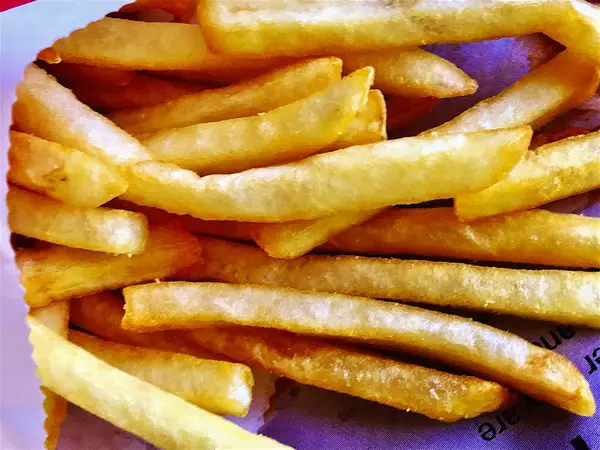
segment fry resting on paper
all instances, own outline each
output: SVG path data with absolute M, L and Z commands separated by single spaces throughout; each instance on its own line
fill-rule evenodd
M 450 422 L 479 415 L 483 413 L 500 409 L 510 404 L 513 396 L 507 389 L 497 384 L 472 377 L 450 374 L 376 355 L 346 345 L 340 346 L 331 344 L 315 339 L 272 330 L 261 330 L 254 328 L 229 327 L 225 328 L 205 328 L 188 332 L 192 340 L 232 359 L 252 365 L 257 365 L 269 371 L 302 383 L 352 395 L 358 397 L 422 414 L 434 419 Z
M 269 327 L 293 332 L 354 340 L 392 348 L 449 364 L 486 377 L 580 415 L 594 415 L 595 403 L 587 381 L 572 363 L 562 355 L 537 347 L 516 336 L 468 319 L 395 303 L 350 296 L 266 287 L 212 283 L 171 282 L 127 287 L 123 290 L 126 303 L 122 326 L 133 330 L 148 331 L 167 329 L 183 329 L 215 324 L 225 324 Z
M 65 246 L 101 252 L 120 254 L 136 254 L 144 251 L 148 230 L 146 216 L 128 211 L 105 208 L 96 208 L 92 209 L 70 206 L 25 190 L 12 186 L 9 190 L 7 197 L 8 215 L 8 223 L 13 232 L 26 236 Z
M 265 437 L 251 434 L 228 421 L 193 405 L 144 381 L 138 379 L 104 362 L 88 352 L 60 337 L 33 319 L 29 319 L 31 330 L 30 339 L 34 347 L 33 358 L 39 367 L 37 372 L 42 384 L 74 404 L 123 429 L 133 433 L 158 446 L 171 449 L 202 448 L 282 448 L 289 448 Z
M 150 227 L 145 251 L 137 255 L 113 255 L 53 245 L 37 248 L 18 250 L 15 260 L 21 272 L 21 281 L 26 290 L 25 299 L 31 307 L 43 306 L 53 301 L 68 299 L 168 276 L 196 263 L 200 256 L 199 244 L 195 237 L 178 228 L 166 226 Z

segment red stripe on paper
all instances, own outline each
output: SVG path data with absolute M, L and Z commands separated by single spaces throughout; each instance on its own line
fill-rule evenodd
M 2 12 L 34 1 L 35 0 L 1 0 L 0 3 L 0 12 Z

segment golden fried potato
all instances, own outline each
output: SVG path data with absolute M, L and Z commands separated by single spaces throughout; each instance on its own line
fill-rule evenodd
M 495 383 L 468 376 L 455 375 L 373 354 L 348 346 L 337 346 L 315 339 L 272 330 L 263 330 L 247 327 L 207 328 L 190 331 L 189 335 L 199 344 L 210 348 L 234 360 L 261 367 L 269 371 L 305 384 L 316 386 L 422 414 L 433 419 L 449 422 L 477 416 L 486 412 L 498 410 L 511 403 L 513 396 L 507 389 Z
M 147 219 L 143 214 L 101 207 L 92 209 L 70 206 L 25 190 L 12 186 L 7 194 L 8 224 L 13 232 L 26 236 L 69 247 L 116 254 L 135 254 L 144 252 L 148 232 Z
M 344 256 L 309 255 L 289 261 L 284 261 L 272 258 L 256 247 L 200 236 L 203 258 L 186 280 L 212 280 L 231 283 L 265 285 L 344 294 L 429 304 L 518 316 L 531 319 L 600 328 L 600 273 L 557 270 L 523 270 L 486 267 L 457 263 Z
M 252 396 L 253 377 L 250 369 L 242 364 L 196 358 L 190 355 L 116 343 L 96 338 L 87 334 L 71 330 L 69 334 L 70 341 L 111 365 L 141 380 L 148 382 L 189 402 L 216 414 L 244 417 L 248 412 Z
M 26 134 L 10 130 L 9 167 L 7 181 L 70 205 L 93 208 L 103 204 L 123 193 L 127 187 L 126 181 L 112 168 L 106 165 L 96 158 L 78 150 L 70 148 Z
M 469 95 L 476 92 L 478 85 L 476 81 L 450 62 L 434 54 L 418 48 L 408 49 L 404 48 L 379 51 L 366 51 L 362 53 L 349 53 L 342 56 L 345 71 L 353 71 L 365 66 L 372 66 L 375 70 L 375 76 L 374 87 L 387 94 L 410 97 L 430 97 L 445 98 Z
M 141 331 L 194 328 L 212 324 L 225 324 L 267 327 L 299 333 L 346 339 L 392 348 L 445 363 L 485 377 L 580 415 L 591 416 L 595 410 L 594 398 L 584 377 L 568 359 L 554 352 L 537 347 L 514 335 L 464 318 L 395 303 L 350 296 L 259 286 L 203 283 L 167 282 L 126 287 L 124 291 L 126 306 L 122 324 L 124 328 Z
M 233 173 L 252 168 L 294 161 L 317 153 L 333 143 L 346 131 L 359 110 L 365 106 L 374 74 L 373 68 L 362 68 L 332 86 L 305 98 L 263 114 L 224 121 L 200 124 L 159 132 L 141 140 L 157 160 L 173 163 L 183 168 L 195 171 L 202 175 L 214 173 Z
M 83 151 L 99 158 L 109 165 L 123 166 L 152 159 L 151 155 L 138 141 L 116 126 L 109 120 L 95 112 L 75 98 L 71 91 L 59 84 L 42 70 L 30 64 L 25 70 L 24 78 L 17 87 L 17 101 L 13 106 L 14 125 L 21 131 Z
M 518 164 L 505 179 L 479 192 L 459 195 L 455 200 L 455 212 L 461 220 L 470 220 L 534 208 L 540 205 L 581 193 L 600 188 L 600 131 L 586 135 L 570 138 L 540 147 L 528 153 L 525 159 Z
M 262 448 L 288 448 L 268 438 L 250 433 L 222 418 L 189 403 L 144 381 L 138 379 L 104 362 L 88 352 L 54 333 L 31 317 L 28 322 L 31 328 L 30 339 L 34 347 L 33 357 L 38 366 L 38 375 L 43 385 L 80 407 L 125 430 L 131 432 L 160 447 L 172 449 L 207 448 Z
M 561 214 L 540 210 L 520 212 L 468 223 L 460 222 L 451 208 L 417 209 L 401 209 L 393 208 L 379 214 L 368 221 L 342 232 L 319 248 L 328 252 L 374 255 L 411 255 L 436 258 L 463 259 L 538 264 L 552 266 L 582 268 L 600 267 L 600 218 Z
M 44 306 L 54 301 L 69 299 L 137 283 L 169 276 L 196 263 L 200 257 L 200 247 L 196 238 L 180 228 L 165 226 L 150 227 L 145 251 L 137 255 L 115 255 L 51 245 L 40 248 L 24 249 L 17 251 L 15 260 L 21 272 L 21 281 L 26 290 L 25 300 L 32 307 Z
M 139 164 L 131 168 L 129 179 L 130 186 L 124 199 L 140 204 L 158 207 L 177 214 L 187 214 L 204 219 L 267 222 L 278 222 L 318 218 L 344 211 L 373 209 L 399 203 L 417 203 L 429 200 L 454 197 L 460 192 L 476 191 L 478 186 L 487 186 L 504 177 L 524 155 L 529 144 L 532 132 L 529 127 L 474 133 L 408 138 L 349 148 L 318 155 L 295 163 L 251 170 L 231 175 L 214 175 L 201 178 L 192 173 L 169 165 L 152 162 Z
M 320 58 L 285 67 L 253 79 L 220 89 L 208 90 L 178 98 L 161 105 L 116 112 L 107 116 L 117 125 L 130 133 L 139 134 L 157 132 L 166 129 L 183 127 L 195 124 L 219 121 L 254 115 L 265 112 L 296 101 L 328 87 L 341 79 L 341 60 L 334 58 Z

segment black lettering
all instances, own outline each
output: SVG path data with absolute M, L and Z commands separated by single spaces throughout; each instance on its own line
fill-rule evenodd
M 553 350 L 557 348 L 562 342 L 554 331 L 555 330 L 550 330 L 550 335 L 553 339 L 553 344 L 550 344 L 543 335 L 540 339 L 544 346 L 545 347 L 549 350 Z
M 595 351 L 592 352 L 592 356 L 597 364 L 600 365 L 600 347 L 597 348 L 593 350 Z
M 516 406 L 502 413 L 503 418 L 507 421 L 508 424 L 513 425 L 517 424 L 520 420 L 520 416 L 517 411 L 517 410 Z
M 496 418 L 497 421 L 500 426 L 499 431 L 498 429 L 498 434 L 500 434 L 507 430 L 508 427 L 507 426 L 502 419 L 503 418 L 499 415 L 497 415 Z
M 590 356 L 585 356 L 585 359 L 588 363 L 590 367 L 590 369 L 588 373 L 588 375 L 590 375 L 595 372 L 598 368 Z
M 581 435 L 578 435 L 570 441 L 570 442 L 572 446 L 575 450 L 591 450 L 590 448 L 582 437 Z
M 532 341 L 531 343 L 536 346 L 541 347 L 543 347 L 542 344 L 538 343 L 539 342 Z
M 489 441 L 493 440 L 496 436 L 496 431 L 494 427 L 491 423 L 487 422 L 478 427 L 478 431 L 480 434 L 481 438 L 485 440 L 485 441 Z
M 566 340 L 571 339 L 576 333 L 576 329 L 572 326 L 557 326 L 557 329 L 561 337 Z

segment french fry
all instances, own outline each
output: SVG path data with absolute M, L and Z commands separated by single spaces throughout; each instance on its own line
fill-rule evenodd
M 193 69 L 201 65 L 207 51 L 201 31 L 197 25 L 180 23 L 141 22 L 114 18 L 103 18 L 71 33 L 68 37 L 60 39 L 52 45 L 52 50 L 57 54 L 61 61 L 130 70 Z
M 272 258 L 256 247 L 201 236 L 203 260 L 186 280 L 212 280 L 231 283 L 265 285 L 403 301 L 407 301 L 518 316 L 531 319 L 600 328 L 600 273 L 557 270 L 521 270 L 474 266 L 470 264 L 345 256 L 308 255 L 288 262 Z
M 41 61 L 35 63 L 48 73 L 53 76 L 62 84 L 66 86 L 87 85 L 89 84 L 115 86 L 124 86 L 133 82 L 136 77 L 136 71 L 93 66 L 84 64 L 65 63 L 49 64 Z
M 8 215 L 8 224 L 13 232 L 26 236 L 69 247 L 102 252 L 120 254 L 136 254 L 144 251 L 148 231 L 147 220 L 144 215 L 128 211 L 105 208 L 96 208 L 92 209 L 70 206 L 25 190 L 13 186 L 9 189 L 7 197 Z
M 357 0 L 349 2 L 336 0 L 290 0 L 283 2 L 276 0 L 263 0 L 257 3 L 244 0 L 204 0 L 198 3 L 197 17 L 210 47 L 213 51 L 239 56 L 296 56 L 322 54 L 336 54 L 354 51 L 405 47 L 436 43 L 450 43 L 485 40 L 508 36 L 531 34 L 552 27 L 570 10 L 563 2 L 542 0 L 528 1 L 500 0 L 492 3 L 482 0 L 470 0 L 440 3 L 434 0 L 419 0 L 408 2 L 391 2 L 387 0 Z
M 95 110 L 105 113 L 117 111 L 125 109 L 151 107 L 207 88 L 198 84 L 174 81 L 142 75 L 137 75 L 131 83 L 123 86 L 99 86 L 94 84 L 73 87 L 73 92 L 78 99 Z
M 183 127 L 195 124 L 225 120 L 254 115 L 280 107 L 306 97 L 333 84 L 341 79 L 341 60 L 334 58 L 321 58 L 285 67 L 262 76 L 220 89 L 210 90 L 182 97 L 157 106 L 113 113 L 108 117 L 124 130 L 134 134 L 151 133 L 166 129 Z
M 359 110 L 365 106 L 374 74 L 373 68 L 362 68 L 330 87 L 305 98 L 260 115 L 217 122 L 201 124 L 159 132 L 142 141 L 156 159 L 176 164 L 180 167 L 204 174 L 238 172 L 247 169 L 292 161 L 312 155 L 335 142 L 347 129 Z
M 554 118 L 594 95 L 600 81 L 598 69 L 590 62 L 568 50 L 563 52 L 547 63 L 535 69 L 520 79 L 512 86 L 504 90 L 497 95 L 482 101 L 450 121 L 427 132 L 444 133 L 451 133 L 517 126 L 528 124 L 537 129 Z
M 368 51 L 363 53 L 347 54 L 342 56 L 345 71 L 353 71 L 369 65 L 375 69 L 375 76 L 374 87 L 388 94 L 409 97 L 430 97 L 445 98 L 469 95 L 475 93 L 478 87 L 477 82 L 466 74 L 452 63 L 434 54 L 418 48 L 412 49 L 394 49 L 376 52 Z
M 43 407 L 46 414 L 46 418 L 44 422 L 44 427 L 46 434 L 44 445 L 47 450 L 53 450 L 56 448 L 60 434 L 61 425 L 67 416 L 67 401 L 44 386 L 40 388 L 44 395 Z M 55 303 L 44 307 L 30 310 L 29 315 L 61 337 L 67 338 L 69 331 L 69 309 L 70 303 L 67 301 Z
M 452 365 L 480 375 L 580 415 L 593 415 L 595 408 L 594 398 L 584 377 L 568 359 L 561 355 L 535 346 L 512 334 L 463 318 L 390 302 L 332 294 L 266 287 L 212 283 L 169 282 L 126 287 L 124 291 L 126 306 L 122 324 L 124 328 L 140 331 L 195 328 L 213 324 L 245 325 L 272 328 L 299 333 L 347 339 L 393 348 Z
M 216 414 L 243 417 L 248 413 L 252 395 L 253 378 L 251 370 L 246 365 L 227 362 L 196 358 L 190 355 L 115 343 L 96 338 L 87 334 L 71 330 L 69 334 L 70 341 L 111 365 L 141 380 L 148 382 L 189 402 Z
M 34 346 L 33 357 L 38 366 L 37 372 L 42 384 L 76 405 L 125 430 L 131 432 L 160 447 L 172 449 L 199 448 L 288 448 L 268 438 L 250 433 L 222 418 L 195 406 L 146 382 L 138 379 L 104 362 L 83 349 L 52 332 L 30 317 L 29 322 L 31 329 L 30 339 Z
M 468 223 L 460 222 L 451 208 L 417 209 L 402 209 L 392 208 L 377 215 L 370 220 L 340 233 L 319 249 L 331 252 L 370 255 L 412 255 L 424 257 L 508 262 L 579 268 L 600 267 L 600 219 L 538 210 L 520 212 Z
M 314 156 L 302 161 L 278 166 L 255 169 L 232 175 L 214 175 L 201 178 L 192 173 L 169 165 L 152 162 L 139 164 L 131 168 L 129 179 L 130 185 L 124 199 L 143 205 L 159 207 L 173 213 L 186 214 L 205 219 L 268 222 L 278 222 L 316 218 L 350 210 L 373 209 L 399 203 L 417 203 L 429 200 L 454 197 L 460 192 L 475 191 L 478 185 L 487 186 L 506 175 L 522 157 L 528 147 L 532 133 L 529 127 L 475 133 L 409 138 L 349 148 Z
M 135 256 L 122 255 L 113 255 L 53 245 L 49 245 L 41 249 L 35 248 L 18 251 L 15 260 L 21 272 L 21 281 L 26 290 L 25 300 L 32 307 L 44 306 L 54 301 L 69 299 L 137 283 L 169 276 L 196 263 L 200 256 L 200 248 L 197 239 L 183 230 L 167 226 L 150 228 L 145 252 Z
M 20 130 L 38 137 L 80 150 L 99 158 L 109 165 L 122 166 L 153 159 L 151 154 L 135 139 L 108 120 L 77 100 L 70 91 L 59 84 L 42 70 L 30 64 L 25 70 L 24 78 L 17 87 L 17 101 L 13 106 L 13 117 L 16 127 Z
M 134 12 L 159 9 L 169 13 L 187 24 L 194 16 L 195 12 L 195 0 L 136 0 L 135 2 L 123 6 L 120 10 L 122 12 Z
M 70 148 L 26 134 L 10 130 L 9 167 L 7 177 L 8 181 L 20 186 L 71 205 L 90 208 L 99 206 L 125 192 L 127 185 L 126 181 L 113 169 L 107 166 L 98 159 L 78 150 Z
M 451 374 L 368 353 L 352 347 L 332 345 L 316 339 L 270 330 L 262 330 L 254 328 L 231 328 L 209 328 L 194 330 L 189 333 L 197 343 L 214 349 L 232 359 L 259 366 L 269 371 L 305 384 L 316 386 L 422 414 L 433 419 L 450 422 L 479 415 L 483 413 L 500 409 L 511 403 L 513 394 L 498 384 L 471 377 Z
M 461 220 L 469 220 L 529 209 L 556 200 L 600 188 L 600 131 L 591 134 L 570 138 L 540 147 L 528 153 L 525 159 L 515 167 L 505 179 L 481 191 L 457 196 L 455 200 L 455 212 Z

